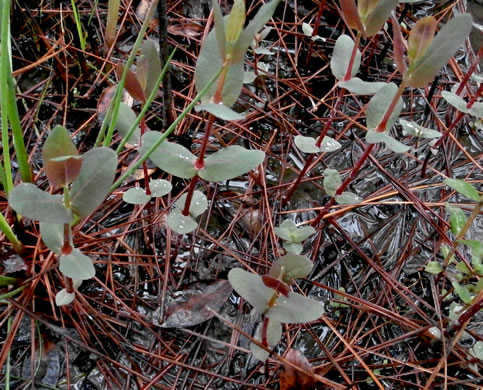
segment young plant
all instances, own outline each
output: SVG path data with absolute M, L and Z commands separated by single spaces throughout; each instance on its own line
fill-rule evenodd
M 312 271 L 312 262 L 306 257 L 294 254 L 287 254 L 273 263 L 267 275 L 260 276 L 246 271 L 240 268 L 232 269 L 227 276 L 233 288 L 239 295 L 253 306 L 255 310 L 263 316 L 263 322 L 258 326 L 255 337 L 266 349 L 263 349 L 251 342 L 250 348 L 254 356 L 264 362 L 269 356 L 267 349 L 275 348 L 282 336 L 282 323 L 292 324 L 299 323 L 307 323 L 320 318 L 324 311 L 323 304 L 315 300 L 293 292 L 289 286 L 298 278 L 305 278 Z
M 71 227 L 76 218 L 85 218 L 99 206 L 108 194 L 116 172 L 117 162 L 117 156 L 115 152 L 106 147 L 95 148 L 80 156 L 70 137 L 68 130 L 61 126 L 56 126 L 45 141 L 42 151 L 45 172 L 53 189 L 62 189 L 63 195 L 52 195 L 29 183 L 24 183 L 16 186 L 11 192 L 9 198 L 9 206 L 20 215 L 40 222 L 40 233 L 46 246 L 59 256 L 59 268 L 66 278 L 66 287 L 56 294 L 56 305 L 65 305 L 71 303 L 75 296 L 75 290 L 83 280 L 91 279 L 95 274 L 95 269 L 91 259 L 74 246 Z
M 123 65 L 119 64 L 115 70 L 120 79 L 125 71 L 126 75 L 126 81 L 124 85 L 126 89 L 132 97 L 140 102 L 143 108 L 152 100 L 151 95 L 158 91 L 160 80 L 164 77 L 166 70 L 162 71 L 158 51 L 153 40 L 145 40 L 141 48 L 141 56 L 138 58 L 136 71 L 135 75 L 130 69 L 124 69 Z M 139 187 L 131 188 L 123 194 L 123 200 L 128 203 L 135 204 L 145 204 L 149 202 L 152 197 L 161 197 L 169 193 L 172 188 L 171 183 L 166 180 L 150 180 L 147 171 L 147 163 L 143 162 L 145 190 Z M 144 117 L 140 120 L 140 127 L 137 126 L 136 115 L 127 104 L 120 102 L 117 122 L 116 126 L 119 132 L 129 143 L 140 144 L 142 135 L 146 132 L 147 128 Z
M 301 253 L 303 249 L 302 241 L 306 240 L 308 238 L 316 233 L 315 229 L 310 226 L 304 226 L 298 227 L 292 220 L 288 219 L 282 222 L 280 226 L 274 229 L 276 235 L 283 240 L 283 246 L 287 253 L 295 254 L 297 255 Z
M 337 189 L 333 196 L 340 196 L 355 177 L 369 156 L 375 143 L 384 143 L 386 147 L 395 152 L 400 153 L 408 151 L 409 147 L 401 143 L 389 134 L 393 125 L 398 118 L 402 108 L 402 94 L 406 87 L 420 88 L 433 80 L 437 73 L 450 59 L 468 36 L 471 30 L 472 18 L 468 13 L 456 16 L 445 25 L 434 38 L 435 20 L 431 17 L 425 18 L 418 21 L 409 35 L 408 50 L 408 59 L 404 52 L 405 45 L 398 22 L 393 18 L 395 49 L 395 60 L 399 71 L 402 75 L 403 79 L 399 87 L 392 83 L 388 83 L 378 90 L 369 102 L 366 112 L 367 127 L 366 142 L 370 144 L 365 150 L 358 162 L 344 182 Z M 335 202 L 335 197 L 333 197 L 315 219 L 313 225 L 317 225 Z M 349 65 L 348 74 L 352 68 L 350 66 L 353 62 L 346 60 Z
M 208 35 L 201 50 L 195 69 L 195 82 L 198 91 L 202 91 L 219 72 L 218 82 L 208 87 L 208 92 L 202 96 L 202 103 L 194 109 L 208 111 L 209 115 L 199 156 L 197 157 L 184 147 L 173 142 L 163 142 L 149 157 L 157 167 L 177 177 L 191 180 L 184 202 L 185 206 L 181 207 L 179 200 L 168 217 L 168 225 L 175 231 L 181 234 L 188 233 L 196 229 L 197 223 L 194 218 L 203 213 L 208 204 L 205 196 L 200 192 L 195 192 L 197 181 L 201 179 L 212 182 L 226 181 L 247 173 L 262 163 L 265 157 L 264 151 L 250 150 L 238 145 L 227 146 L 206 157 L 206 149 L 215 117 L 229 121 L 243 119 L 243 116 L 231 110 L 230 106 L 238 99 L 243 83 L 243 58 L 256 34 L 271 17 L 279 1 L 275 0 L 263 5 L 244 30 L 245 6 L 243 0 L 236 0 L 229 15 L 223 19 L 218 2 L 213 0 L 215 27 Z M 142 138 L 141 153 L 145 153 L 161 140 L 163 135 L 157 132 L 147 132 Z

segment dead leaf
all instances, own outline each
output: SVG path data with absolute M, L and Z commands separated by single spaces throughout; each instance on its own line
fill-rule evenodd
M 145 96 L 144 91 L 135 74 L 129 69 L 127 71 L 124 87 L 132 97 L 142 103 L 145 103 L 146 99 Z M 115 71 L 120 80 L 124 71 L 124 65 L 120 63 L 116 67 Z
M 199 36 L 204 28 L 201 25 L 193 23 L 186 23 L 182 24 L 168 25 L 168 33 L 174 35 L 184 36 L 189 38 L 193 38 Z
M 313 377 L 309 376 L 287 364 L 284 364 L 284 370 L 280 376 L 280 390 L 311 390 L 315 388 L 315 381 Z M 311 365 L 302 353 L 291 348 L 286 355 L 286 360 L 299 367 L 305 371 L 313 374 L 313 370 Z
M 112 85 L 108 87 L 102 92 L 101 96 L 98 101 L 97 108 L 97 113 L 99 122 L 103 122 L 107 113 L 115 92 L 117 85 Z
M 214 311 L 218 312 L 231 294 L 232 290 L 230 283 L 226 280 L 221 280 L 210 284 L 200 283 L 196 283 L 189 288 L 181 292 L 180 297 L 166 307 L 166 319 L 158 325 L 163 328 L 177 328 L 195 326 L 212 318 L 213 314 L 208 307 Z
M 10 274 L 18 272 L 27 270 L 28 268 L 24 260 L 18 255 L 13 255 L 8 258 L 9 259 L 3 260 L 2 266 L 3 264 L 4 268 L 4 274 Z

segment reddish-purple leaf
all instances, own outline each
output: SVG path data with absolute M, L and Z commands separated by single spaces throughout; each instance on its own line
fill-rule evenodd
M 357 30 L 364 34 L 364 29 L 354 0 L 340 0 L 340 5 L 344 20 L 349 28 Z
M 213 317 L 213 311 L 217 312 L 227 300 L 232 292 L 232 288 L 230 284 L 227 280 L 222 280 L 209 284 L 197 283 L 184 290 L 176 300 L 168 305 L 165 310 L 166 315 L 164 321 L 158 320 L 160 328 L 175 328 L 188 327 L 196 325 L 206 321 Z
M 132 71 L 128 69 L 127 72 L 124 87 L 132 97 L 142 103 L 144 103 L 146 100 L 143 88 L 142 87 L 135 75 Z M 121 79 L 124 71 L 124 65 L 119 63 L 115 70 L 118 77 Z
M 407 71 L 406 59 L 405 54 L 405 49 L 404 38 L 403 38 L 400 26 L 394 14 L 391 17 L 393 27 L 394 55 L 397 68 L 401 75 L 405 75 Z
M 437 20 L 432 16 L 427 16 L 417 21 L 416 25 L 413 28 L 410 33 L 408 41 L 408 56 L 411 62 L 413 62 L 421 58 L 425 53 L 432 41 L 434 37 L 437 25 Z
M 70 137 L 68 130 L 61 126 L 56 126 L 46 140 L 42 149 L 44 165 L 44 170 L 51 185 L 55 188 L 60 188 L 69 184 L 76 179 L 79 174 L 81 168 L 82 162 L 77 150 Z
M 315 389 L 315 380 L 313 376 L 307 375 L 309 374 L 313 374 L 313 368 L 305 357 L 301 352 L 291 349 L 286 353 L 286 360 L 298 367 L 299 367 L 308 374 L 294 368 L 290 365 L 285 363 L 283 372 L 280 375 L 280 390 L 310 390 Z
M 266 287 L 268 287 L 274 290 L 288 298 L 289 294 L 291 290 L 289 286 L 287 284 L 280 280 L 272 276 L 268 275 L 263 275 L 262 277 L 262 281 Z

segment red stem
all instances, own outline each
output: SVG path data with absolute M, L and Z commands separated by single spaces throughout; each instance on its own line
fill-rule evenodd
M 289 187 L 287 194 L 283 198 L 282 202 L 282 206 L 285 206 L 291 198 L 296 190 L 300 184 L 303 178 L 307 172 L 315 157 L 315 154 L 310 154 L 307 159 L 302 170 L 301 171 L 293 184 Z M 336 103 L 332 111 L 333 115 L 329 119 L 317 139 L 315 144 L 318 148 L 321 146 L 323 139 L 326 135 L 332 124 L 334 120 L 334 116 L 340 106 L 345 89 L 341 88 L 338 95 Z
M 149 182 L 149 177 L 147 165 L 146 161 L 144 161 L 142 165 L 143 167 L 145 190 L 146 195 L 150 195 L 152 194 L 150 189 Z M 146 130 L 145 118 L 143 117 L 140 123 L 140 133 L 141 133 L 139 141 L 139 148 L 141 145 L 141 139 L 144 134 Z
M 343 80 L 343 81 L 347 81 L 351 79 L 352 77 L 352 70 L 354 63 L 359 43 L 360 43 L 361 36 L 361 32 L 359 31 L 358 30 L 351 55 L 351 57 L 347 68 L 345 76 Z
M 319 5 L 319 9 L 315 19 L 315 22 L 312 34 L 312 37 L 316 35 L 317 35 L 323 10 L 325 7 L 326 0 L 322 0 L 320 4 Z M 305 66 L 308 67 L 309 60 L 310 60 L 313 49 L 313 48 L 315 41 L 311 39 L 310 42 L 307 54 Z
M 269 318 L 265 316 L 264 317 L 261 332 L 261 341 L 263 346 L 267 347 L 269 346 L 268 341 L 268 330 Z
M 182 213 L 185 217 L 190 215 L 189 211 L 194 192 L 197 183 L 199 179 L 199 178 L 198 174 L 191 179 L 186 199 Z
M 455 119 L 450 125 L 444 133 L 435 144 L 433 148 L 438 148 L 444 141 L 449 134 L 456 126 L 465 115 L 465 113 L 459 111 Z M 481 84 L 477 91 L 472 97 L 467 105 L 467 108 L 471 108 L 478 98 L 480 96 L 483 94 L 483 84 Z

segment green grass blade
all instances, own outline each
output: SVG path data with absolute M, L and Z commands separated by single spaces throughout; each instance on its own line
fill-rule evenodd
M 107 127 L 109 125 L 108 131 L 102 145 L 107 147 L 111 144 L 113 135 L 117 121 L 118 114 L 127 72 L 133 63 L 136 56 L 137 52 L 141 45 L 148 27 L 152 18 L 158 2 L 158 0 L 154 0 L 147 13 L 137 38 L 132 48 L 126 64 L 125 65 L 123 74 L 116 90 L 116 92 L 109 108 L 106 118 L 111 118 L 111 121 L 104 121 L 96 141 L 96 146 L 98 146 L 103 137 Z
M 136 120 L 131 126 L 128 132 L 123 138 L 121 142 L 115 152 L 119 154 L 124 146 L 130 138 L 134 132 L 154 100 L 158 92 L 158 88 L 153 88 L 148 98 Z M 160 85 L 165 75 L 169 68 L 170 63 L 175 53 L 176 49 L 174 49 L 167 60 L 157 80 L 156 81 L 156 85 Z
M 0 229 L 5 235 L 7 239 L 11 242 L 13 246 L 15 251 L 19 253 L 23 250 L 23 245 L 18 239 L 10 226 L 3 215 L 3 214 L 0 213 Z
M 1 94 L 1 102 L 2 134 L 1 139 L 3 147 L 4 159 L 4 170 L 7 187 L 4 187 L 7 194 L 13 187 L 12 170 L 10 161 L 8 127 L 9 122 L 12 129 L 14 147 L 21 176 L 24 182 L 31 182 L 32 178 L 30 168 L 28 162 L 28 157 L 25 146 L 16 102 L 15 89 L 15 82 L 13 78 L 11 70 L 10 55 L 10 5 L 10 1 L 3 1 L 1 10 L 1 51 L 0 74 L 2 81 L 0 84 Z
M 210 87 L 215 83 L 223 69 L 224 68 L 220 68 L 218 72 L 214 76 L 206 85 L 196 96 L 192 101 L 186 108 L 169 127 L 162 135 L 159 140 L 148 149 L 141 157 L 138 161 L 125 171 L 123 175 L 110 187 L 110 192 L 112 192 L 123 183 L 124 180 L 130 175 L 145 161 L 146 161 L 156 148 L 175 130 L 177 126 L 181 121 L 192 109 L 201 98 L 205 94 L 209 91 Z

